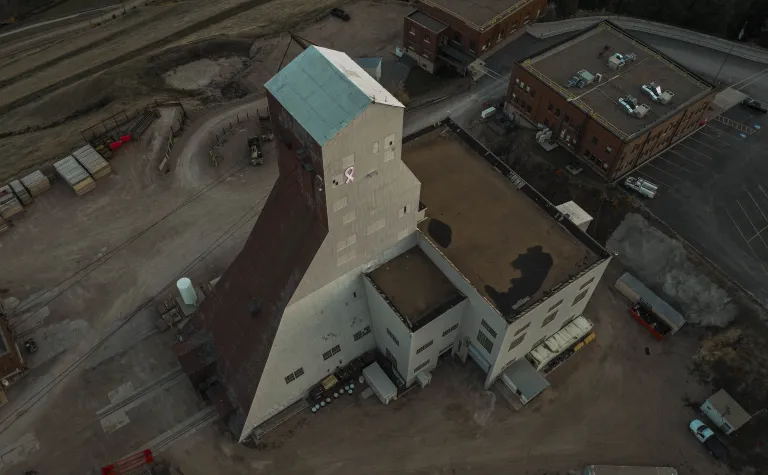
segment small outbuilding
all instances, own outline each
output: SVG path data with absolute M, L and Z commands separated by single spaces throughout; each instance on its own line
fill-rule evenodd
M 703 413 L 725 434 L 730 434 L 744 425 L 751 418 L 750 414 L 735 401 L 725 390 L 721 389 L 705 401 L 700 408 Z

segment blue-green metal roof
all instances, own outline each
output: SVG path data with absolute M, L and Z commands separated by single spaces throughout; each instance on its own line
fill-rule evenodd
M 317 47 L 310 46 L 266 83 L 265 87 L 314 139 L 320 146 L 324 145 L 371 104 L 372 99 L 331 62 Z

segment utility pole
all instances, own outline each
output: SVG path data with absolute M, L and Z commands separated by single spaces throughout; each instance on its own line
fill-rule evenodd
M 740 41 L 743 37 L 745 33 L 747 23 L 746 21 L 740 32 L 736 40 L 733 41 L 730 48 L 723 61 L 715 77 L 715 82 L 717 82 L 718 78 L 731 54 L 735 46 L 737 41 Z

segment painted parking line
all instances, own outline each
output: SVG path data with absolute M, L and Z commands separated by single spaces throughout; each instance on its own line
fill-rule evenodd
M 699 132 L 705 135 L 709 135 L 722 140 L 726 140 L 731 143 L 737 143 L 743 141 L 737 132 L 726 131 L 710 125 L 700 128 Z
M 754 197 L 749 191 L 745 189 L 745 190 L 762 216 L 764 220 L 768 223 L 768 217 L 766 215 Z M 763 228 L 757 231 L 755 235 L 748 239 L 748 242 L 750 242 L 758 236 L 762 241 L 762 233 L 768 229 L 768 225 L 767 223 Z
M 715 122 L 711 121 L 707 124 L 712 130 L 717 131 L 728 136 L 733 138 L 735 140 L 744 140 L 741 136 L 741 132 L 734 128 L 725 125 L 720 122 Z
M 661 172 L 679 181 L 686 181 L 679 177 L 660 168 L 656 166 L 652 163 L 649 163 L 648 166 L 660 171 Z
M 751 245 L 741 230 L 733 217 L 727 208 L 725 210 L 729 217 L 732 221 L 735 227 L 744 240 L 747 246 L 751 253 L 766 275 L 768 275 L 768 271 L 762 263 L 762 262 L 755 252 Z
M 727 137 L 731 141 L 729 142 L 722 139 L 726 137 L 720 137 L 719 137 L 705 133 L 702 129 L 696 134 L 705 136 L 726 146 L 727 147 L 733 146 L 734 142 L 738 142 L 743 140 L 735 137 Z
M 698 166 L 704 168 L 704 165 L 696 161 L 691 158 L 681 154 L 672 149 L 668 149 L 665 153 L 669 153 Z
M 714 160 L 714 158 L 700 151 L 695 149 L 690 146 L 680 142 L 679 146 L 683 147 L 692 151 L 710 160 Z
M 736 202 L 746 217 L 750 224 L 752 226 L 756 236 L 759 237 L 764 246 L 768 249 L 768 245 L 762 237 L 759 232 L 757 227 L 755 225 L 751 218 L 742 205 L 739 201 L 740 200 L 736 200 Z M 749 243 L 751 239 L 744 238 Z
M 721 150 L 715 147 L 705 143 L 690 136 L 688 140 L 699 143 L 709 148 L 718 152 L 721 152 Z
M 690 170 L 669 160 L 662 156 L 657 157 L 666 163 L 668 163 L 673 166 L 685 172 L 693 174 L 694 173 Z

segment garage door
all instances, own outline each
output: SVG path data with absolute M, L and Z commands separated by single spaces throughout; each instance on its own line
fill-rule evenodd
M 472 358 L 483 370 L 486 374 L 490 370 L 491 364 L 484 356 L 474 345 L 470 344 L 468 350 L 469 354 Z

